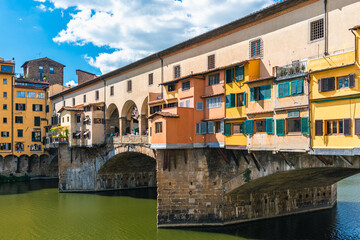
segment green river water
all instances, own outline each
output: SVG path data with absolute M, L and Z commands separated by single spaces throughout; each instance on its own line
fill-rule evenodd
M 156 189 L 125 191 L 100 194 L 86 194 L 58 193 L 57 181 L 33 181 L 29 183 L 8 183 L 0 185 L 0 240 L 5 239 L 131 239 L 188 240 L 197 239 L 201 240 L 222 239 L 317 239 L 360 239 L 360 174 L 341 181 L 338 185 L 338 203 L 333 209 L 287 217 L 235 225 L 223 228 L 187 229 L 156 229 Z

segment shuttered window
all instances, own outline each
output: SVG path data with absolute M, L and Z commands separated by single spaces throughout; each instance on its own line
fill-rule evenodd
M 360 118 L 356 118 L 355 121 L 355 135 L 360 135 Z
M 180 78 L 181 74 L 181 70 L 180 65 L 176 66 L 174 68 L 174 78 L 177 79 L 175 78 Z
M 354 88 L 355 86 L 355 74 L 350 74 L 349 77 L 349 86 L 350 88 Z
M 232 126 L 232 133 L 233 135 L 240 134 L 243 132 L 242 125 L 244 124 L 240 123 L 233 123 Z
M 303 94 L 303 83 L 304 85 L 303 79 L 298 79 L 293 81 L 280 83 L 278 85 L 278 97 L 286 97 L 290 95 L 296 95 Z
M 224 135 L 227 136 L 231 135 L 231 123 L 226 123 L 224 124 L 225 126 L 225 131 Z
M 240 67 L 235 67 L 235 81 L 240 81 L 244 80 L 244 66 Z
M 234 74 L 234 70 L 232 67 L 231 69 L 227 69 L 225 72 L 225 82 L 227 83 L 231 83 L 233 82 Z
M 215 54 L 211 55 L 209 55 L 208 58 L 208 69 L 212 69 L 215 68 Z
M 255 87 L 251 88 L 250 91 L 250 101 L 257 101 L 262 100 L 271 99 L 271 85 L 263 85 L 265 86 Z
M 226 108 L 231 108 L 235 107 L 235 94 L 228 94 L 230 95 L 226 95 Z
M 301 120 L 301 133 L 304 134 L 309 134 L 309 118 L 307 117 L 302 117 Z
M 236 102 L 237 100 L 236 106 L 238 107 L 245 106 L 246 104 L 246 93 L 244 92 L 242 93 L 240 93 L 236 94 Z
M 323 120 L 315 120 L 315 136 L 323 136 Z
M 350 118 L 346 118 L 345 120 L 344 118 L 344 135 L 351 135 L 351 120 Z
M 151 74 L 148 74 L 148 85 L 152 85 L 153 83 L 153 73 L 149 73 Z
M 34 126 L 40 126 L 40 117 L 34 117 Z
M 250 135 L 253 134 L 253 120 L 246 120 L 244 123 L 245 128 L 244 130 L 244 134 Z
M 321 92 L 330 91 L 335 90 L 335 78 L 333 77 L 329 77 L 331 78 L 327 78 L 319 79 L 318 83 L 319 87 L 318 85 L 318 91 Z
M 209 121 L 208 124 L 207 128 L 208 126 L 208 131 L 206 131 L 210 134 L 213 134 L 214 132 L 214 122 L 213 121 Z
M 267 118 L 266 121 L 266 130 L 267 134 L 273 134 L 273 119 L 271 118 Z
M 280 136 L 283 135 L 285 135 L 285 120 L 283 119 L 277 119 L 276 122 L 276 134 Z
M 183 82 L 182 85 L 182 91 L 189 90 L 190 88 L 190 81 L 185 81 L 187 82 Z
M 132 80 L 128 80 L 127 83 L 127 91 L 130 92 L 132 91 Z
M 195 123 L 195 134 L 206 134 L 208 129 L 207 128 L 207 124 L 206 122 L 203 122 L 199 123 Z

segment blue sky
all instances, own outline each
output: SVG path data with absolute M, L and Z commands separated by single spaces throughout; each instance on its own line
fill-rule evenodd
M 14 57 L 16 64 L 16 72 L 22 73 L 21 65 L 26 61 L 46 56 L 65 65 L 64 82 L 77 81 L 75 70 L 80 69 L 94 73 L 99 75 L 118 68 L 136 60 L 239 18 L 274 2 L 273 0 L 184 0 L 180 1 L 170 0 L 0 0 L 0 29 L 2 37 L 0 39 L 0 57 L 10 60 Z

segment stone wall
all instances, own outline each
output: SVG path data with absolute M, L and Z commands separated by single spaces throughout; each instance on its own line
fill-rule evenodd
M 47 77 L 47 81 L 51 84 L 58 84 L 63 85 L 63 65 L 60 64 L 56 62 L 46 58 L 40 58 L 42 59 L 31 60 L 33 61 L 28 61 L 25 67 L 24 68 L 24 75 L 25 77 L 30 79 L 39 80 L 39 66 L 43 66 L 43 77 L 45 76 Z M 54 73 L 50 73 L 50 67 L 54 67 Z

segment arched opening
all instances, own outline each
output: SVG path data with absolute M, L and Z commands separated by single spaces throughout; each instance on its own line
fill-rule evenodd
M 140 116 L 138 108 L 135 103 L 131 100 L 128 100 L 124 105 L 122 111 L 121 117 L 122 123 L 122 127 L 121 132 L 122 130 L 122 135 L 139 135 L 139 124 Z
M 141 109 L 141 135 L 143 135 L 147 136 L 149 133 L 148 125 L 149 127 L 148 120 L 148 97 L 146 97 L 143 102 Z
M 28 158 L 28 167 L 27 172 L 30 173 L 30 172 L 34 174 L 34 171 L 36 175 L 36 170 L 38 170 L 39 169 L 40 157 L 37 155 L 34 154 L 32 155 Z
M 124 152 L 116 155 L 108 160 L 99 170 L 97 175 L 96 182 L 97 186 L 99 186 L 101 190 L 127 189 L 142 188 L 149 188 L 156 187 L 156 160 L 148 155 L 136 152 Z
M 107 117 L 107 122 L 106 126 L 107 126 L 106 132 L 107 136 L 119 136 L 120 132 L 119 121 L 119 113 L 118 109 L 115 104 L 111 103 L 107 109 L 106 115 Z

